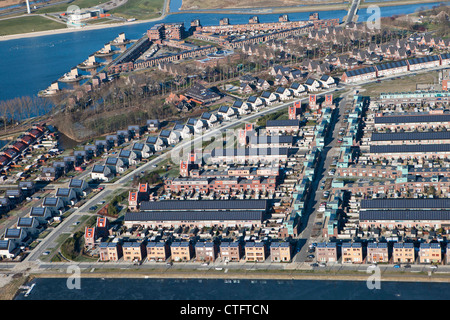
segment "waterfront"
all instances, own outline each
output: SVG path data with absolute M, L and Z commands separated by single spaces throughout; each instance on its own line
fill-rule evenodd
M 414 282 L 382 282 L 380 289 L 369 290 L 365 281 L 299 280 L 271 280 L 205 279 L 127 279 L 81 278 L 80 289 L 67 289 L 65 278 L 39 278 L 34 280 L 28 285 L 36 284 L 31 294 L 27 298 L 22 291 L 16 296 L 16 300 L 224 300 L 356 300 L 403 300 L 428 299 L 433 300 L 450 298 L 450 283 Z
M 0 57 L 3 62 L 2 76 L 0 78 L 0 100 L 6 100 L 24 96 L 35 96 L 39 91 L 44 89 L 73 67 L 85 60 L 88 56 L 102 47 L 104 43 L 111 41 L 121 32 L 125 32 L 128 39 L 139 39 L 150 27 L 159 22 L 183 22 L 187 27 L 192 20 L 199 18 L 203 25 L 217 25 L 224 14 L 204 13 L 180 13 L 178 14 L 169 14 L 163 19 L 156 22 L 113 27 L 105 29 L 66 33 L 4 41 L 0 41 Z M 428 8 L 443 3 L 447 4 L 450 2 L 436 2 L 434 3 L 385 7 L 381 7 L 381 15 L 385 17 L 397 14 L 410 14 L 420 8 Z M 346 13 L 343 9 L 334 11 L 320 11 L 320 18 L 325 19 L 338 18 L 342 19 Z M 226 14 L 232 24 L 246 23 L 251 14 Z M 291 20 L 308 20 L 309 12 L 288 13 Z M 267 14 L 259 16 L 261 22 L 277 21 L 279 14 Z M 363 21 L 372 15 L 362 8 L 359 13 L 359 20 Z M 176 3 L 170 5 L 176 8 Z

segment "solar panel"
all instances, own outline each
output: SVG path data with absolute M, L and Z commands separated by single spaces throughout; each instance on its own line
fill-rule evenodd
M 57 203 L 58 202 L 58 198 L 50 197 L 46 197 L 45 199 L 44 197 L 43 205 L 46 206 L 55 206 Z
M 143 150 L 144 146 L 144 144 L 140 143 L 135 143 L 133 146 L 133 150 Z
M 100 165 L 94 165 L 93 170 L 92 168 L 92 172 L 97 173 L 103 173 L 104 169 L 104 166 Z
M 450 144 L 416 144 L 414 145 L 397 145 L 375 146 L 370 146 L 370 153 L 420 153 L 443 152 L 450 152 Z
M 73 187 L 78 188 L 76 187 L 81 187 L 83 183 L 83 180 L 79 179 L 71 179 L 69 186 L 69 187 Z
M 58 188 L 56 195 L 58 196 L 62 196 L 64 197 L 69 195 L 70 193 L 70 189 L 68 188 Z
M 440 131 L 438 132 L 406 132 L 384 133 L 373 133 L 371 139 L 373 141 L 398 141 L 419 140 L 437 140 L 446 139 L 444 140 L 450 139 L 450 131 Z
M 15 228 L 9 228 L 6 230 L 5 237 L 6 238 L 19 238 L 21 233 L 21 229 Z
M 445 113 L 447 114 L 435 115 L 426 114 L 424 115 L 408 115 L 400 116 L 402 115 L 391 116 L 387 116 L 375 117 L 375 124 L 390 124 L 413 123 L 419 123 L 442 122 L 450 122 L 450 113 Z

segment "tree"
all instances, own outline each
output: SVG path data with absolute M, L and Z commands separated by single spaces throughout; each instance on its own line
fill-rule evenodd
M 107 211 L 108 215 L 111 216 L 116 216 L 118 215 L 118 211 L 116 205 L 112 203 L 108 206 Z

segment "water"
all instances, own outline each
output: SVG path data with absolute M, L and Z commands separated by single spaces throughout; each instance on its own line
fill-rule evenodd
M 15 300 L 144 300 L 268 300 L 350 300 L 354 299 L 367 300 L 401 300 L 414 299 L 446 300 L 450 298 L 450 283 L 414 282 L 382 282 L 379 290 L 369 290 L 365 281 L 291 280 L 232 280 L 210 279 L 192 279 L 188 280 L 176 279 L 116 279 L 82 278 L 80 284 L 81 289 L 67 289 L 65 278 L 47 279 L 43 278 L 32 280 L 36 285 L 29 296 L 25 298 L 23 292 L 17 296 Z
M 153 24 L 161 22 L 184 22 L 187 27 L 192 20 L 199 18 L 203 25 L 217 25 L 224 14 L 202 13 L 180 13 L 178 14 L 170 14 L 162 20 L 156 22 L 114 27 L 105 29 L 76 32 L 4 41 L 0 41 L 0 100 L 6 100 L 22 96 L 35 96 L 41 90 L 46 88 L 73 67 L 85 60 L 89 55 L 98 50 L 106 43 L 112 40 L 121 32 L 125 32 L 128 38 L 133 39 L 140 38 Z M 435 2 L 435 3 L 388 7 L 381 8 L 381 16 L 391 16 L 395 14 L 411 13 L 420 8 L 433 6 L 448 2 Z M 232 24 L 247 23 L 251 15 L 243 14 L 226 14 Z M 323 19 L 336 18 L 343 18 L 346 12 L 342 10 L 334 11 L 321 11 L 319 16 Z M 309 11 L 299 13 L 289 13 L 290 20 L 305 20 L 309 18 Z M 258 15 L 261 22 L 278 21 L 279 14 Z M 364 20 L 372 14 L 363 9 L 359 12 L 360 20 Z M 170 7 L 175 11 L 180 5 L 180 0 L 173 0 Z

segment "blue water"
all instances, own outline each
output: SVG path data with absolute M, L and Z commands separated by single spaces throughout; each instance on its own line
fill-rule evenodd
M 208 279 L 183 280 L 179 279 L 107 279 L 91 278 L 81 279 L 79 290 L 67 288 L 66 279 L 61 278 L 53 279 L 43 279 L 32 280 L 36 285 L 28 297 L 21 293 L 15 299 L 20 300 L 143 300 L 282 300 L 394 300 L 413 299 L 446 300 L 450 298 L 450 283 L 412 282 L 381 282 L 380 289 L 369 290 L 365 281 L 282 280 L 230 280 Z
M 22 96 L 34 96 L 41 90 L 46 88 L 73 67 L 85 60 L 89 55 L 98 50 L 106 43 L 112 40 L 121 32 L 125 32 L 127 37 L 131 39 L 139 38 L 153 25 L 157 22 L 123 26 L 119 26 L 106 29 L 67 33 L 5 41 L 0 41 L 0 100 L 6 100 Z M 200 18 L 202 25 L 216 25 L 224 15 L 208 13 L 180 13 L 178 14 L 170 14 L 160 22 L 184 22 L 185 26 L 189 26 L 191 21 Z M 381 16 L 388 16 L 413 12 L 420 8 L 431 7 L 443 3 L 449 4 L 450 2 L 435 2 L 435 3 L 388 7 L 381 8 Z M 346 13 L 343 9 L 334 11 L 323 11 L 319 12 L 321 19 L 338 18 L 342 19 Z M 226 14 L 232 24 L 246 23 L 251 15 L 241 14 Z M 290 20 L 305 20 L 309 18 L 309 11 L 300 13 L 289 13 Z M 258 15 L 261 22 L 278 21 L 279 14 Z M 359 13 L 359 20 L 365 20 L 372 14 L 363 9 Z M 180 4 L 174 1 L 171 5 L 174 9 Z

